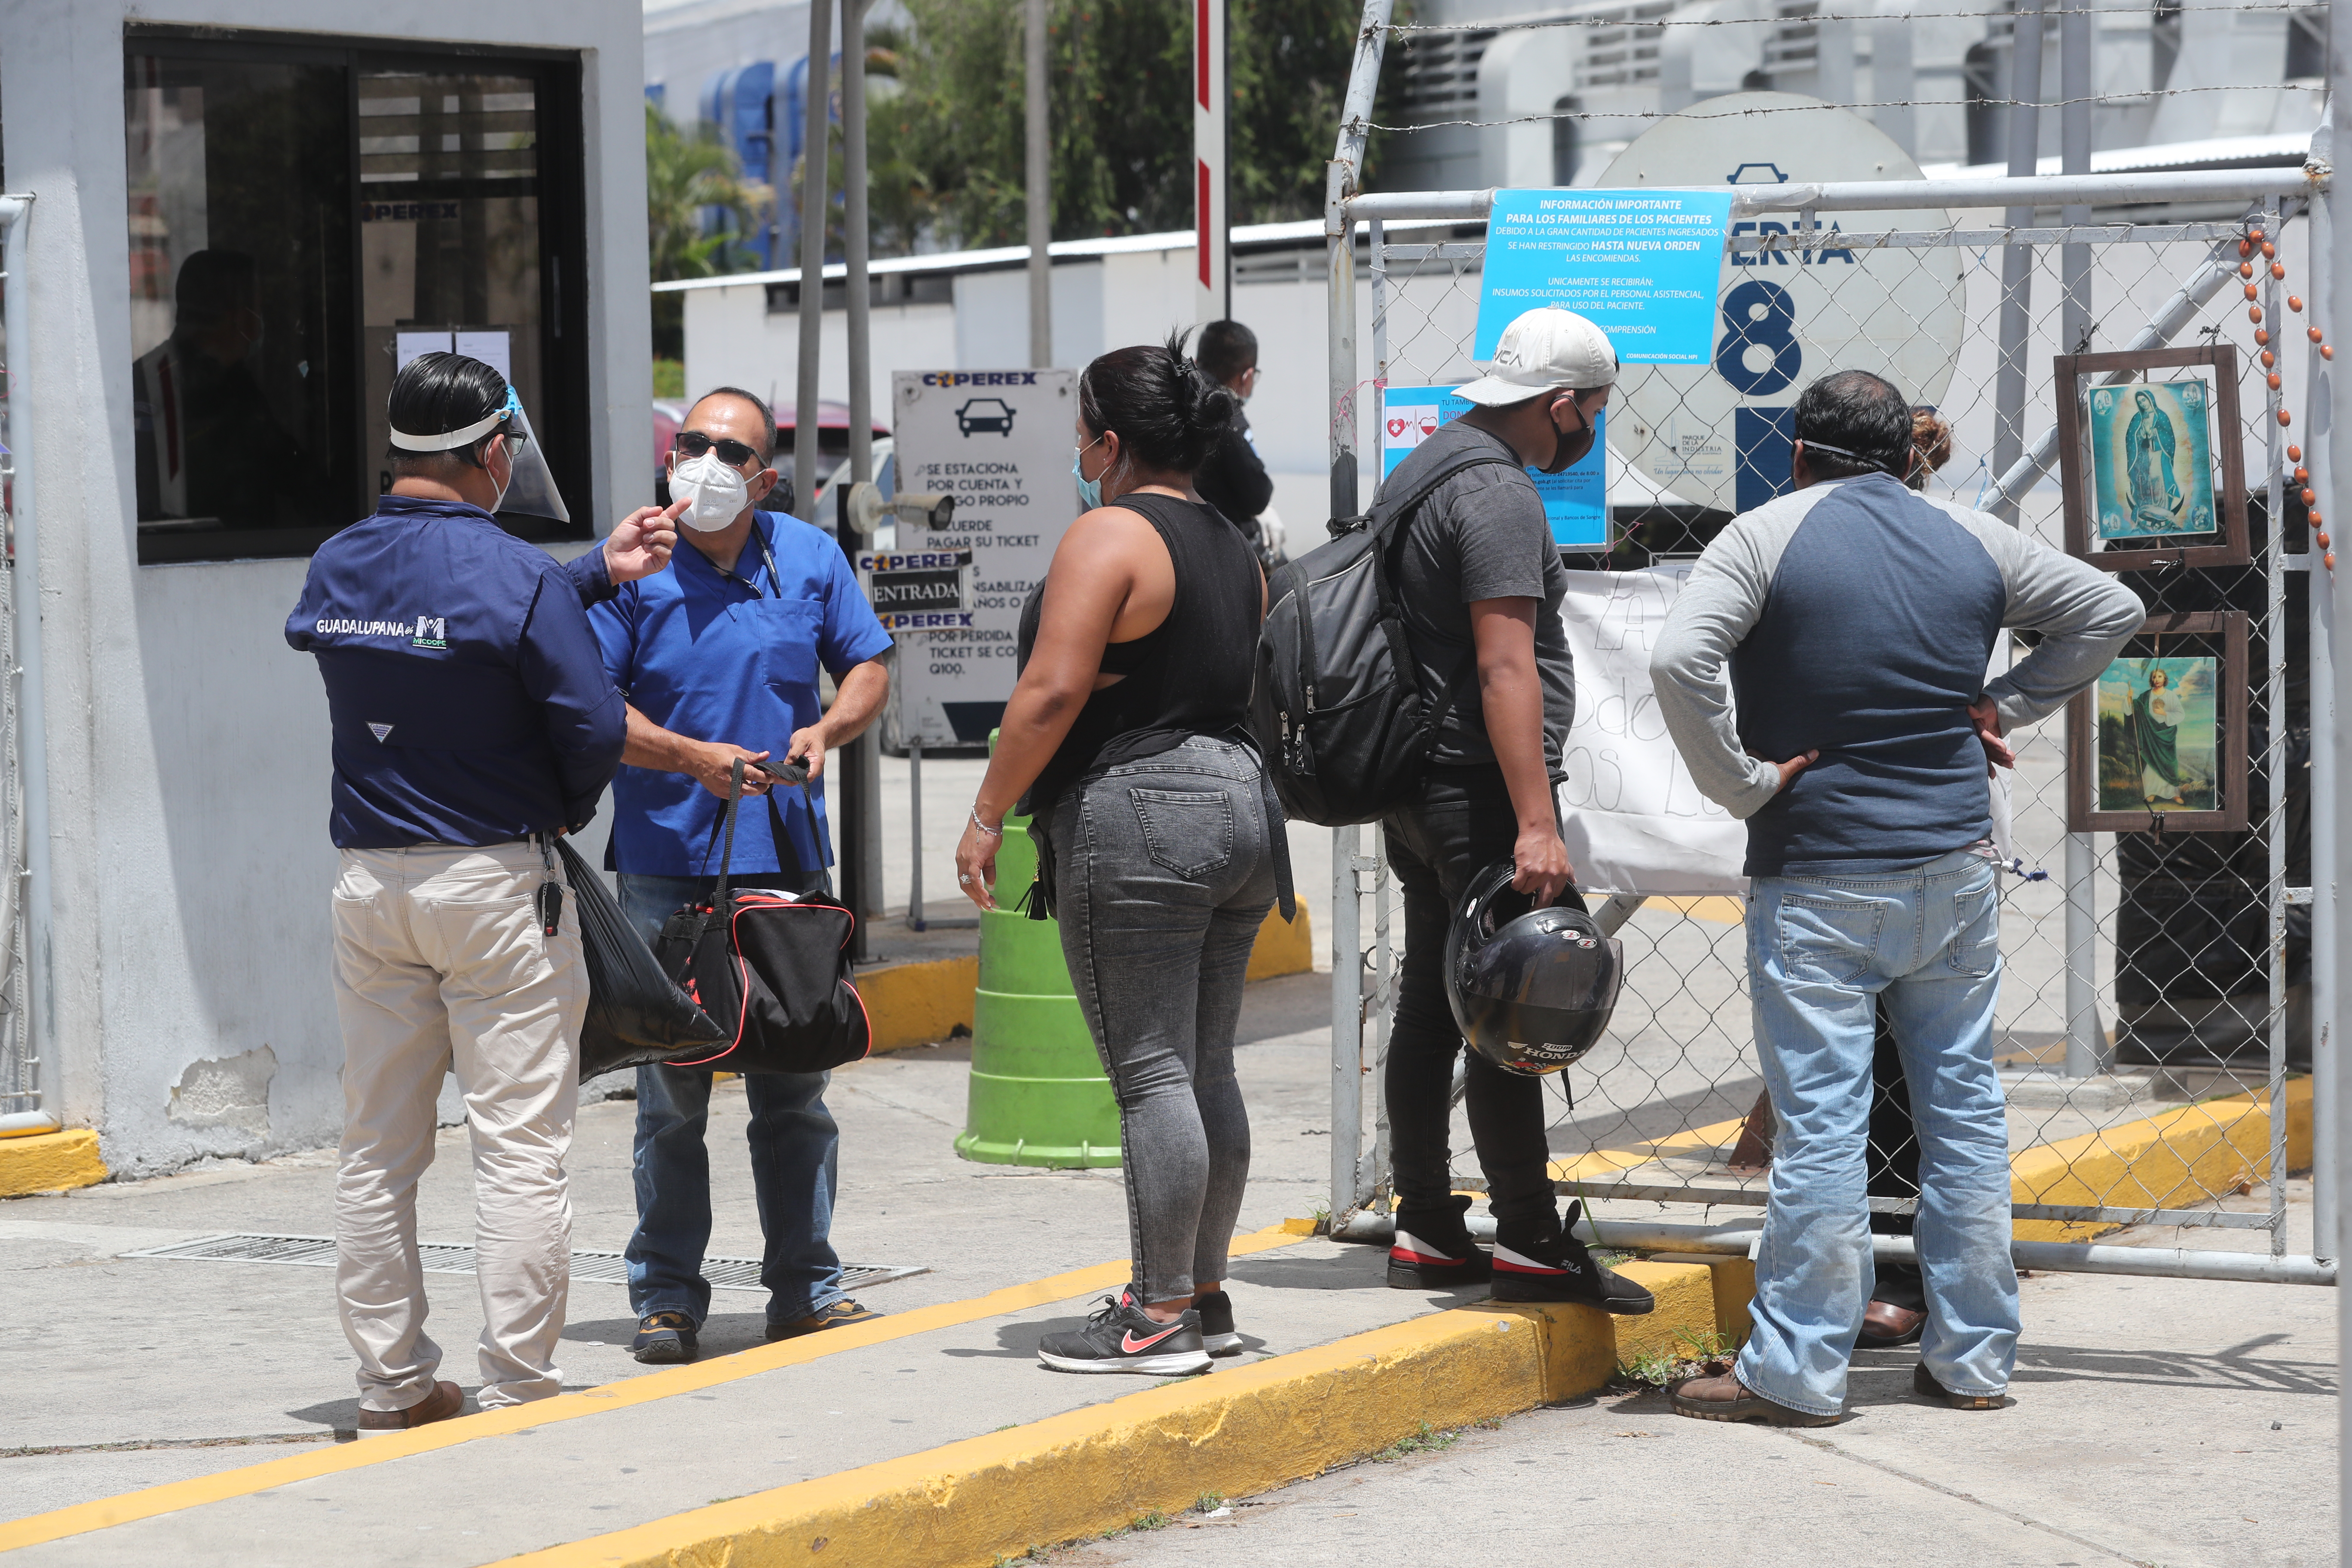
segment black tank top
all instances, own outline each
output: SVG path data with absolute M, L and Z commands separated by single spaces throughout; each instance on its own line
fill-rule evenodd
M 1245 723 L 1263 607 L 1264 577 L 1252 551 L 1233 524 L 1208 504 L 1147 493 L 1132 493 L 1110 503 L 1136 512 L 1150 522 L 1170 552 L 1176 592 L 1162 625 L 1140 637 L 1106 646 L 1100 673 L 1126 678 L 1090 695 L 1059 748 L 1033 784 L 1022 809 L 1037 815 L 1047 811 L 1072 782 L 1102 768 L 1158 754 L 1192 735 L 1238 732 Z M 1038 634 L 1044 584 L 1026 601 L 1018 631 L 1018 664 L 1024 670 Z

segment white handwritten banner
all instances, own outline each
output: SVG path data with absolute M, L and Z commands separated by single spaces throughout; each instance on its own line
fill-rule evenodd
M 1630 573 L 1571 572 L 1561 610 L 1576 668 L 1576 715 L 1564 752 L 1565 781 L 1559 790 L 1566 845 L 1580 887 L 1589 890 L 1685 896 L 1743 892 L 1746 826 L 1700 794 L 1669 737 L 1654 697 L 1648 670 L 1652 647 L 1692 566 L 1681 562 Z

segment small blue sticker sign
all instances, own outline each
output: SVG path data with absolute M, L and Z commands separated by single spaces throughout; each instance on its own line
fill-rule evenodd
M 1706 365 L 1712 362 L 1717 289 L 1733 195 L 1729 189 L 1534 189 L 1497 191 L 1492 205 L 1473 357 L 1490 361 L 1506 325 L 1528 310 L 1553 304 L 1582 314 L 1609 334 L 1622 364 Z
M 1606 410 L 1594 416 L 1595 441 L 1584 458 L 1557 475 L 1528 470 L 1541 495 L 1555 542 L 1563 550 L 1601 553 L 1612 547 L 1608 521 L 1605 472 Z M 1383 479 L 1423 440 L 1444 424 L 1474 406 L 1449 386 L 1391 386 L 1383 388 L 1381 401 L 1381 473 Z

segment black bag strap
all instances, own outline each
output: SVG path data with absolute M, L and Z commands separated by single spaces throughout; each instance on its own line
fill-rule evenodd
M 1381 556 L 1374 567 L 1374 584 L 1384 615 L 1393 618 L 1399 616 L 1387 552 L 1401 546 L 1405 529 L 1434 489 L 1464 471 L 1482 466 L 1520 467 L 1514 458 L 1505 458 L 1486 450 L 1460 455 L 1418 482 L 1402 499 L 1391 507 L 1386 500 L 1377 500 L 1366 526 L 1374 535 L 1374 551 Z M 1475 655 L 1446 684 L 1441 703 L 1426 725 L 1426 732 L 1434 740 L 1451 715 L 1462 691 L 1465 675 L 1475 671 Z
M 720 822 L 714 825 L 714 839 L 723 834 L 722 867 L 711 898 L 714 911 L 725 910 L 731 874 L 731 853 L 748 760 L 739 755 L 731 761 L 729 795 Z M 816 820 L 806 764 L 788 763 L 781 764 L 750 763 L 769 775 L 773 782 L 799 788 L 814 830 Z M 787 826 L 775 804 L 772 788 L 766 797 L 773 844 L 781 860 L 789 854 L 794 873 L 804 877 L 807 869 L 800 864 L 797 848 L 791 839 Z

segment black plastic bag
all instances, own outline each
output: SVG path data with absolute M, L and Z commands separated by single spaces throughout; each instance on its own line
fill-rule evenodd
M 604 882 L 561 839 L 558 847 L 579 914 L 591 994 L 579 1042 L 580 1078 L 583 1082 L 610 1071 L 684 1058 L 704 1058 L 729 1035 L 666 974 L 649 947 L 629 924 Z

